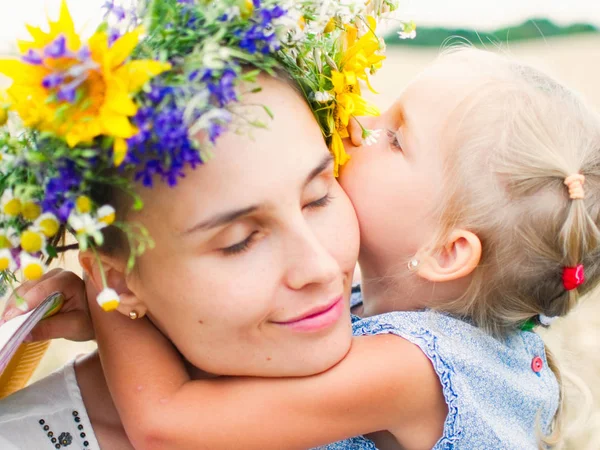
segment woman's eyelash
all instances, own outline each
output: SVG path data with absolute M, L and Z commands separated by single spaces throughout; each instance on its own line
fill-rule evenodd
M 327 205 L 331 202 L 332 198 L 329 194 L 326 194 L 325 196 L 321 198 L 306 205 L 306 207 L 310 209 L 323 207 Z
M 229 247 L 221 249 L 225 255 L 233 255 L 241 253 L 247 250 L 253 242 L 256 235 L 259 231 L 253 231 L 247 238 L 240 242 Z
M 233 255 L 242 253 L 249 249 L 254 240 L 256 235 L 260 232 L 254 230 L 247 238 L 240 242 L 228 247 L 222 249 L 221 251 L 226 255 Z M 317 200 L 306 205 L 306 207 L 311 209 L 324 207 L 330 203 L 333 197 L 328 194 L 323 197 Z
M 391 130 L 387 130 L 387 132 L 388 140 L 391 146 L 399 150 L 402 150 L 402 147 L 398 139 L 396 132 L 395 132 Z

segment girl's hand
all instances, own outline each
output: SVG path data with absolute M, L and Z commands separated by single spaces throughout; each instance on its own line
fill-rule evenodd
M 58 291 L 64 294 L 65 300 L 61 310 L 53 316 L 39 322 L 32 331 L 30 340 L 35 341 L 62 338 L 74 341 L 86 341 L 94 339 L 94 333 L 89 312 L 84 281 L 78 276 L 72 272 L 61 269 L 53 269 L 38 280 L 23 283 L 8 300 L 3 314 L 0 318 L 0 324 L 35 308 L 50 295 Z M 17 300 L 17 295 L 25 300 L 25 304 Z

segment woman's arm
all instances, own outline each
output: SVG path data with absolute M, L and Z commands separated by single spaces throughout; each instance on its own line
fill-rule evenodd
M 441 387 L 430 363 L 418 348 L 403 339 L 389 335 L 356 338 L 346 359 L 324 373 L 311 377 L 279 379 L 225 377 L 212 380 L 191 381 L 177 353 L 170 342 L 145 319 L 133 321 L 117 313 L 103 313 L 96 305 L 90 304 L 102 361 L 108 384 L 124 426 L 134 446 L 141 449 L 253 449 L 304 449 L 358 435 L 426 420 L 428 410 L 439 406 Z

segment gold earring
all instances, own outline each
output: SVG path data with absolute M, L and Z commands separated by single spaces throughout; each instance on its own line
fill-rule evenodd
M 138 314 L 135 310 L 133 310 L 129 312 L 129 317 L 131 320 L 135 320 L 138 319 L 139 315 Z
M 409 271 L 412 272 L 414 272 L 419 268 L 420 262 L 417 258 L 414 258 L 409 261 L 407 266 Z

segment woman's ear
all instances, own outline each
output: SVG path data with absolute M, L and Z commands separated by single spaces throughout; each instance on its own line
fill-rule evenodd
M 89 282 L 93 285 L 95 293 L 98 294 L 105 288 L 102 274 L 103 272 L 106 281 L 107 287 L 116 291 L 119 296 L 119 304 L 117 307 L 117 311 L 124 315 L 130 317 L 131 312 L 135 312 L 138 318 L 143 317 L 147 312 L 147 307 L 128 287 L 127 282 L 126 263 L 120 258 L 106 255 L 89 251 L 85 251 L 79 253 L 79 261 Z
M 453 231 L 449 236 L 445 245 L 441 248 L 420 257 L 417 273 L 420 277 L 432 282 L 444 282 L 456 280 L 463 278 L 471 274 L 480 262 L 482 249 L 481 242 L 479 238 L 473 233 L 466 230 L 459 229 Z

